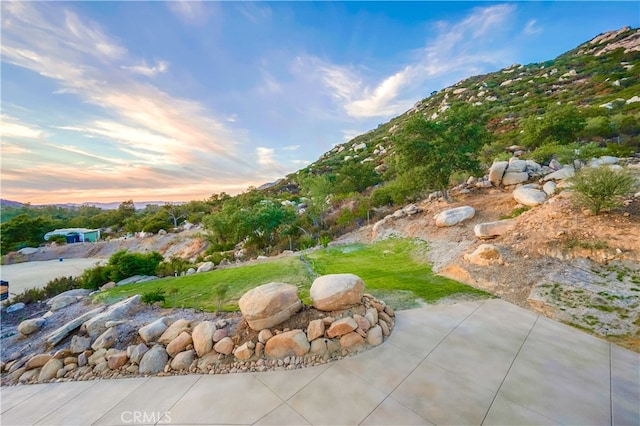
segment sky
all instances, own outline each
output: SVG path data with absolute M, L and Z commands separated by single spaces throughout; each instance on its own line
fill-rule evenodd
M 1 2 L 1 122 L 1 198 L 35 204 L 161 200 L 166 201 L 202 200 L 219 191 L 234 194 L 283 177 L 317 160 L 324 152 L 399 115 L 430 94 L 470 76 L 492 72 L 515 63 L 526 64 L 550 60 L 605 31 L 640 26 L 640 2 L 444 2 L 212 2 L 190 1 L 152 2 Z

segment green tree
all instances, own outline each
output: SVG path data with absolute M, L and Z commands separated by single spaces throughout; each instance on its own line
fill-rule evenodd
M 438 190 L 442 191 L 444 198 L 448 200 L 447 191 L 451 175 L 456 172 L 478 173 L 481 169 L 477 156 L 481 148 L 489 139 L 489 134 L 486 128 L 486 120 L 482 117 L 480 109 L 464 105 L 448 110 L 439 121 L 428 120 L 417 114 L 410 119 L 396 138 L 397 163 L 396 168 L 399 173 L 398 180 L 403 182 L 403 187 L 410 189 L 414 193 L 425 190 Z
M 526 146 L 533 147 L 537 147 L 551 143 L 556 143 L 564 145 L 575 142 L 579 133 L 584 129 L 586 121 L 577 108 L 571 105 L 565 104 L 560 105 L 552 104 L 542 116 L 532 115 L 525 120 L 523 127 L 522 141 Z
M 125 250 L 120 250 L 111 256 L 108 263 L 109 275 L 110 279 L 117 282 L 135 275 L 155 275 L 157 267 L 163 259 L 162 255 L 158 252 L 154 252 L 146 254 L 136 253 L 130 253 Z
M 635 180 L 627 170 L 612 170 L 607 167 L 590 167 L 581 169 L 572 179 L 574 195 L 574 199 L 576 203 L 589 209 L 593 214 L 598 215 L 602 210 L 621 206 L 622 198 L 632 192 L 636 185 Z
M 49 218 L 40 216 L 32 218 L 27 214 L 21 214 L 2 224 L 0 228 L 1 239 L 0 246 L 2 254 L 29 246 L 38 246 L 44 242 L 44 234 L 57 228 L 63 224 L 59 221 L 55 221 Z
M 301 192 L 307 198 L 307 204 L 306 213 L 311 219 L 315 227 L 323 228 L 324 224 L 324 219 L 325 213 L 330 209 L 329 197 L 332 192 L 333 183 L 328 175 L 319 175 L 317 176 L 308 176 L 302 179 L 300 183 Z
M 187 216 L 187 210 L 183 205 L 174 203 L 168 203 L 163 206 L 163 208 L 169 220 L 173 223 L 173 227 L 176 228 L 178 227 L 178 223 L 181 219 L 185 219 Z

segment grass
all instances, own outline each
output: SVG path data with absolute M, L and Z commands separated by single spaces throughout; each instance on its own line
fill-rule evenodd
M 193 308 L 212 312 L 218 309 L 219 287 L 227 286 L 222 311 L 233 311 L 238 309 L 237 303 L 240 297 L 251 288 L 274 281 L 297 285 L 299 295 L 305 304 L 310 305 L 309 291 L 312 283 L 311 273 L 318 275 L 334 273 L 352 273 L 362 277 L 366 286 L 365 291 L 380 297 L 396 309 L 416 306 L 417 297 L 429 303 L 451 295 L 469 295 L 489 297 L 489 294 L 453 280 L 435 275 L 428 264 L 423 260 L 427 247 L 425 243 L 402 239 L 393 239 L 369 245 L 358 244 L 328 248 L 309 253 L 304 258 L 311 270 L 299 257 L 288 257 L 239 267 L 224 269 L 181 277 L 170 277 L 139 284 L 132 284 L 111 289 L 96 296 L 97 301 L 111 302 L 137 294 L 152 296 L 158 294 L 167 295 L 161 305 L 166 308 L 177 307 Z
M 404 291 L 409 290 L 417 297 L 422 299 L 426 302 L 433 302 L 445 297 L 457 294 L 466 294 L 488 296 L 488 293 L 484 292 L 450 279 L 435 275 L 428 264 L 423 260 L 427 249 L 426 244 L 418 241 L 402 239 L 390 239 L 369 245 L 358 244 L 328 248 L 308 254 L 307 259 L 314 270 L 320 275 L 335 273 L 352 273 L 361 277 L 365 283 L 367 291 L 374 293 L 373 289 L 382 292 Z
M 217 311 L 218 303 L 217 288 L 224 285 L 228 286 L 222 311 L 233 311 L 238 309 L 237 304 L 240 297 L 251 288 L 274 281 L 292 284 L 297 286 L 300 297 L 304 300 L 308 298 L 311 280 L 302 262 L 296 256 L 241 267 L 215 270 L 210 272 L 190 275 L 182 277 L 170 277 L 139 284 L 128 285 L 114 288 L 101 293 L 97 297 L 99 301 L 110 302 L 137 294 L 147 294 L 159 291 L 164 291 L 169 295 L 161 305 L 169 309 L 174 306 L 199 309 L 211 312 Z

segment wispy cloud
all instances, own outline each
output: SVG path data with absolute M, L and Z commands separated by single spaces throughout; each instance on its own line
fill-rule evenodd
M 172 0 L 167 3 L 169 10 L 175 14 L 179 19 L 188 24 L 197 25 L 203 25 L 208 21 L 209 12 L 204 3 L 199 0 Z
M 23 123 L 18 119 L 3 113 L 0 117 L 0 134 L 5 141 L 8 138 L 21 138 L 38 139 L 43 136 L 43 131 L 40 129 L 32 127 L 27 124 Z
M 295 151 L 297 150 L 302 146 L 298 145 L 291 145 L 283 147 L 282 146 L 282 150 L 287 151 Z
M 530 35 L 541 33 L 543 31 L 542 27 L 539 26 L 536 19 L 531 19 L 533 20 L 528 21 L 523 31 L 525 34 Z
M 55 93 L 71 93 L 79 96 L 82 101 L 102 108 L 106 116 L 114 119 L 59 124 L 65 130 L 75 133 L 73 140 L 92 137 L 110 141 L 120 157 L 127 159 L 129 167 L 141 167 L 162 180 L 155 183 L 170 192 L 175 185 L 193 185 L 204 176 L 209 176 L 212 168 L 216 170 L 215 182 L 223 182 L 228 177 L 243 174 L 251 184 L 276 177 L 261 170 L 256 172 L 251 160 L 239 148 L 245 144 L 246 133 L 239 128 L 232 131 L 225 126 L 226 118 L 217 119 L 199 102 L 170 95 L 154 85 L 136 79 L 137 75 L 152 76 L 160 72 L 168 72 L 168 63 L 161 61 L 150 67 L 143 60 L 131 56 L 126 49 L 94 23 L 81 18 L 71 11 L 41 3 L 3 3 L 2 38 L 1 51 L 3 61 L 33 71 L 53 80 L 60 86 Z M 43 131 L 3 116 L 3 134 L 24 138 L 38 138 Z M 166 178 L 174 169 L 192 170 L 191 181 Z M 86 175 L 85 179 L 96 181 L 96 176 Z M 200 6 L 189 3 L 192 10 Z M 135 66 L 125 65 L 132 63 L 143 64 Z M 95 163 L 101 155 L 94 155 Z M 130 183 L 111 180 L 126 185 Z
M 456 23 L 442 22 L 435 23 L 438 34 L 433 41 L 415 53 L 413 61 L 404 65 L 398 71 L 372 82 L 366 83 L 368 72 L 360 71 L 353 67 L 336 65 L 313 56 L 301 56 L 295 59 L 293 70 L 313 76 L 324 84 L 333 97 L 350 117 L 361 119 L 375 117 L 386 117 L 406 111 L 415 101 L 415 92 L 422 90 L 427 82 L 437 77 L 445 77 L 455 72 L 468 75 L 477 64 L 495 64 L 503 56 L 486 42 L 498 34 L 515 12 L 515 5 L 497 5 L 476 9 L 464 19 Z
M 146 64 L 146 62 L 143 62 L 142 65 L 128 66 L 121 66 L 122 69 L 130 71 L 137 74 L 143 75 L 149 77 L 153 77 L 157 74 L 167 72 L 169 64 L 165 61 L 156 61 L 156 65 L 151 67 Z

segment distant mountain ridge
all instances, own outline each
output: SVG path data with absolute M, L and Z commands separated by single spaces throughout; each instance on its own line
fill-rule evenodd
M 36 207 L 50 205 L 67 208 L 77 208 L 83 206 L 91 206 L 100 208 L 104 210 L 115 210 L 120 206 L 121 202 L 112 202 L 108 203 L 94 202 L 86 202 L 82 203 L 63 203 L 45 204 L 33 205 L 29 204 L 32 207 Z M 28 204 L 11 200 L 0 199 L 0 206 L 3 208 L 11 207 L 16 208 L 24 207 Z M 161 206 L 169 203 L 165 201 L 149 201 L 135 202 L 134 200 L 135 209 L 143 209 L 148 205 L 159 205 Z

